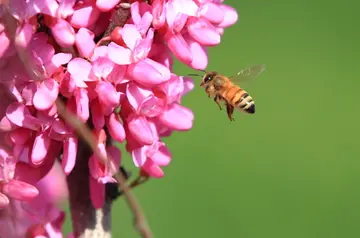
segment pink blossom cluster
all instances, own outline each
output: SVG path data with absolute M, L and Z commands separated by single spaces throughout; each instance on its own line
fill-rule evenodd
M 104 201 L 105 183 L 115 182 L 113 167 L 118 168 L 121 163 L 121 152 L 116 146 L 105 143 L 108 137 L 119 143 L 126 142 L 126 149 L 131 155 L 135 166 L 150 177 L 159 178 L 164 176 L 163 168 L 171 162 L 171 153 L 161 138 L 171 135 L 172 131 L 186 131 L 192 128 L 194 116 L 191 110 L 181 105 L 181 98 L 195 87 L 192 79 L 172 73 L 173 56 L 193 69 L 205 69 L 208 62 L 206 48 L 219 44 L 225 28 L 235 23 L 238 17 L 236 10 L 218 0 L 159 0 L 123 2 L 119 0 L 37 0 L 31 1 L 11 0 L 6 4 L 0 5 L 0 85 L 0 206 L 4 211 L 0 217 L 5 220 L 14 209 L 29 216 L 36 211 L 46 211 L 39 222 L 42 226 L 27 224 L 27 231 L 44 231 L 41 237 L 62 237 L 42 229 L 53 222 L 60 228 L 64 214 L 55 211 L 56 217 L 46 206 L 52 203 L 40 203 L 43 196 L 37 184 L 53 167 L 59 157 L 65 175 L 71 173 L 76 161 L 79 140 L 74 130 L 59 114 L 56 102 L 61 100 L 69 111 L 73 113 L 84 123 L 90 123 L 100 152 L 111 160 L 105 162 L 95 154 L 90 157 L 89 162 L 91 199 L 95 207 L 101 207 Z M 130 17 L 123 26 L 116 27 L 109 36 L 110 44 L 98 45 L 95 40 L 101 37 L 111 22 L 117 9 L 130 5 Z M 10 202 L 14 202 L 15 206 L 9 206 Z

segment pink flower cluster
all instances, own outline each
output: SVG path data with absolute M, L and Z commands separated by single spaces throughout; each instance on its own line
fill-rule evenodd
M 93 154 L 89 160 L 91 198 L 95 207 L 100 207 L 104 201 L 105 184 L 114 181 L 112 167 L 121 165 L 121 151 L 116 147 L 105 143 L 107 136 L 119 143 L 126 141 L 126 149 L 132 156 L 134 164 L 150 177 L 161 178 L 164 174 L 162 167 L 168 165 L 171 160 L 170 151 L 161 138 L 168 136 L 174 131 L 185 131 L 192 128 L 194 116 L 191 110 L 181 105 L 181 98 L 195 87 L 191 78 L 179 76 L 172 72 L 173 56 L 190 67 L 196 69 L 205 69 L 208 62 L 206 48 L 220 43 L 224 29 L 237 21 L 238 16 L 235 9 L 223 4 L 221 0 L 167 0 L 131 1 L 130 16 L 125 25 L 115 28 L 110 35 L 111 42 L 107 45 L 97 45 L 94 39 L 100 37 L 104 33 L 117 9 L 127 5 L 118 0 L 36 0 L 32 1 L 10 0 L 8 4 L 0 5 L 0 94 L 2 99 L 0 105 L 0 208 L 8 209 L 11 201 L 17 204 L 28 203 L 21 211 L 30 214 L 29 204 L 39 212 L 51 203 L 35 202 L 41 194 L 36 184 L 51 170 L 61 154 L 61 164 L 65 175 L 71 173 L 76 161 L 78 138 L 73 129 L 59 116 L 56 101 L 62 100 L 69 111 L 73 112 L 82 122 L 92 124 L 99 151 L 111 161 L 104 161 Z M 44 214 L 42 222 L 44 226 L 60 218 Z M 62 237 L 45 232 L 42 237 Z M 28 231 L 40 230 L 32 225 L 28 224 Z

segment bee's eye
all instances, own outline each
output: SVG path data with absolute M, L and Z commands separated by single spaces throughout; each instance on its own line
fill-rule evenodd
M 212 76 L 207 76 L 204 80 L 205 83 L 211 80 L 212 78 Z

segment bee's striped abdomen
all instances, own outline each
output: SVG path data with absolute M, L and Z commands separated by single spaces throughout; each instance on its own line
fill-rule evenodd
M 251 114 L 254 114 L 255 112 L 255 103 L 250 95 L 244 91 L 243 90 L 243 94 L 240 97 L 234 104 L 236 106 L 241 109 L 241 110 Z

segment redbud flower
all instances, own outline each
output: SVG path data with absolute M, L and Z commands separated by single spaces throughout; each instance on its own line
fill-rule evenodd
M 0 93 L 2 100 L 0 104 L 0 215 L 1 236 L 12 237 L 62 237 L 61 230 L 65 215 L 56 205 L 59 198 L 66 198 L 65 177 L 72 173 L 79 159 L 81 143 L 79 136 L 59 108 L 60 102 L 81 122 L 90 126 L 96 142 L 96 150 L 87 158 L 82 158 L 87 162 L 90 197 L 94 208 L 101 208 L 105 201 L 105 184 L 117 182 L 113 177 L 122 163 L 122 153 L 113 142 L 126 143 L 126 149 L 141 175 L 160 178 L 165 175 L 163 168 L 171 163 L 171 144 L 165 144 L 163 138 L 172 135 L 172 131 L 187 131 L 193 127 L 194 113 L 182 104 L 182 97 L 194 88 L 192 79 L 175 74 L 172 69 L 174 56 L 192 69 L 205 69 L 208 63 L 207 47 L 212 47 L 220 43 L 224 29 L 234 24 L 238 18 L 236 11 L 219 0 L 174 0 L 130 1 L 129 17 L 122 19 L 122 23 L 110 28 L 112 24 L 117 22 L 116 14 L 124 3 L 118 0 L 77 1 L 73 0 L 61 1 L 52 0 L 14 1 L 0 6 Z M 56 166 L 63 171 L 60 176 L 49 176 Z

